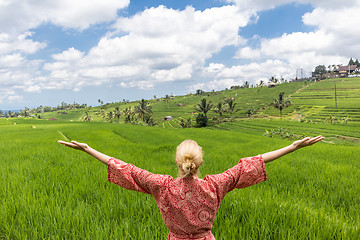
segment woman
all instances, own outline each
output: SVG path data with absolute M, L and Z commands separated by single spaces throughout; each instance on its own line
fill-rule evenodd
M 215 239 L 211 231 L 215 216 L 222 200 L 228 192 L 236 188 L 244 188 L 266 180 L 266 175 L 265 164 L 280 157 L 303 147 L 309 146 L 324 139 L 321 135 L 314 138 L 309 137 L 296 141 L 288 146 L 278 150 L 253 157 L 243 158 L 235 166 L 220 174 L 214 175 L 208 175 L 201 179 L 197 177 L 198 169 L 202 163 L 202 149 L 194 140 L 185 140 L 177 147 L 176 156 L 176 163 L 179 169 L 180 177 L 175 179 L 171 176 L 165 175 L 154 174 L 122 161 L 108 156 L 93 149 L 84 143 L 57 141 L 65 146 L 86 152 L 108 166 L 108 180 L 127 189 L 147 193 L 153 195 L 161 213 L 164 223 L 170 230 L 167 240 L 176 240 L 193 239 L 210 240 Z

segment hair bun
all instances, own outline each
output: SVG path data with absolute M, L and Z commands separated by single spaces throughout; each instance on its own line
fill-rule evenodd
M 194 169 L 196 165 L 194 163 L 188 162 L 186 162 L 182 164 L 182 167 L 185 172 L 189 172 L 193 169 Z

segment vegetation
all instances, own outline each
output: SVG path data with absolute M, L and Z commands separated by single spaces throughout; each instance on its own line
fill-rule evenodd
M 203 127 L 207 126 L 208 122 L 208 120 L 207 113 L 212 109 L 213 105 L 211 102 L 207 102 L 206 98 L 203 98 L 196 106 L 196 111 L 199 112 L 199 113 L 196 119 L 197 124 L 201 127 Z
M 274 103 L 274 107 L 279 109 L 280 113 L 280 117 L 282 121 L 282 113 L 283 109 L 291 105 L 291 101 L 289 99 L 285 99 L 284 96 L 284 94 L 286 93 L 282 92 L 280 94 L 279 92 L 279 97 L 277 98 L 275 98 Z
M 300 150 L 266 165 L 268 181 L 248 188 L 233 191 L 226 196 L 221 205 L 214 224 L 213 233 L 217 239 L 357 239 L 360 233 L 360 217 L 358 195 L 360 188 L 358 181 L 360 165 L 358 158 L 360 154 L 359 142 L 343 141 L 345 137 L 352 139 L 360 138 L 360 126 L 352 124 L 300 123 L 302 122 L 258 119 L 228 122 L 202 129 L 196 128 L 181 129 L 148 127 L 138 125 L 110 124 L 103 122 L 71 122 L 8 118 L 0 120 L 1 139 L 0 144 L 0 202 L 0 239 L 166 239 L 168 231 L 163 222 L 155 202 L 151 196 L 126 190 L 107 182 L 106 167 L 85 154 L 67 149 L 55 142 L 59 139 L 83 141 L 101 151 L 155 173 L 177 176 L 174 158 L 176 146 L 184 139 L 194 139 L 204 148 L 204 163 L 201 168 L 201 177 L 222 172 L 236 164 L 240 157 L 251 156 L 285 146 L 292 141 L 278 137 L 270 138 L 263 136 L 265 129 L 277 129 L 281 126 L 289 133 L 299 132 L 307 135 L 324 134 L 327 140 L 308 149 Z

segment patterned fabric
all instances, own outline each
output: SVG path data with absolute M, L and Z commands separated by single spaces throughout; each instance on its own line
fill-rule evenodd
M 208 175 L 201 179 L 196 177 L 188 178 L 175 178 L 165 175 L 154 174 L 122 161 L 114 158 L 109 159 L 108 166 L 108 180 L 126 189 L 137 191 L 153 195 L 161 213 L 164 222 L 170 231 L 167 240 L 187 240 L 185 239 L 211 240 L 215 239 L 211 231 L 216 213 L 222 200 L 226 194 L 236 188 L 244 188 L 266 180 L 266 175 L 265 164 L 260 154 L 259 156 L 241 159 L 238 164 L 222 173 L 215 175 Z

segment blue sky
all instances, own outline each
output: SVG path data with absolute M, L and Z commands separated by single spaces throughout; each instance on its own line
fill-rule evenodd
M 345 7 L 340 0 L 324 1 L 300 0 L 296 1 L 278 0 L 269 2 L 264 0 L 161 1 L 157 0 L 151 1 L 109 0 L 78 1 L 62 0 L 55 2 L 47 0 L 12 0 L 0 0 L 0 109 L 20 109 L 42 105 L 55 106 L 64 101 L 69 103 L 76 102 L 96 106 L 98 99 L 108 102 L 117 102 L 126 99 L 130 100 L 147 99 L 168 94 L 181 95 L 200 89 L 207 91 L 224 89 L 234 85 L 240 85 L 247 81 L 254 85 L 262 80 L 266 82 L 272 76 L 283 77 L 288 80 L 295 78 L 297 69 L 302 68 L 307 76 L 318 65 L 346 64 L 350 58 L 360 58 L 360 36 L 348 26 L 348 22 L 358 22 L 360 6 L 357 0 L 350 0 Z

